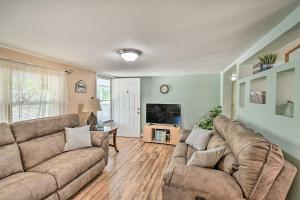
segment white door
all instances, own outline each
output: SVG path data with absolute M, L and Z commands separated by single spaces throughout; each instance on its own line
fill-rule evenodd
M 121 78 L 119 79 L 113 79 L 113 117 L 114 123 L 118 128 L 118 136 L 133 137 L 140 137 L 140 78 Z

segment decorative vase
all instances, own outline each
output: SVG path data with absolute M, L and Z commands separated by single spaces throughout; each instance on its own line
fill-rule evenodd
M 93 112 L 91 112 L 91 113 L 87 120 L 87 124 L 90 125 L 90 131 L 95 131 L 98 129 L 96 128 L 97 122 L 97 118 Z
M 160 130 L 156 130 L 155 133 L 155 139 L 156 141 L 160 141 L 160 134 L 161 134 Z
M 166 132 L 164 131 L 162 131 L 160 135 L 160 141 L 162 142 L 166 142 Z
M 263 70 L 267 70 L 273 68 L 274 66 L 274 64 L 264 64 L 262 65 L 263 67 L 262 66 Z
M 293 117 L 294 115 L 294 103 L 289 101 L 288 103 L 287 101 L 287 104 L 286 108 L 284 112 L 284 115 L 288 117 Z

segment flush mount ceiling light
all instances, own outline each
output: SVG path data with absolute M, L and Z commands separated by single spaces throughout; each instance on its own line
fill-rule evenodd
M 124 49 L 119 49 L 117 52 L 122 58 L 123 59 L 127 62 L 134 62 L 142 53 L 142 51 L 136 49 L 130 48 L 126 48 Z

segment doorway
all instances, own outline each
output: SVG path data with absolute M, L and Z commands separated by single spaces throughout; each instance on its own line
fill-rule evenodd
M 236 80 L 234 81 L 232 81 L 232 90 L 231 105 L 231 119 L 234 119 L 235 121 L 236 117 L 236 104 L 237 100 L 236 93 L 236 82 L 237 84 Z
M 114 123 L 118 128 L 118 136 L 131 137 L 140 137 L 140 78 L 118 78 L 113 80 L 113 119 Z

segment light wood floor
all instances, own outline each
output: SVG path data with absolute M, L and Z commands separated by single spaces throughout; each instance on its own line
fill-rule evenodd
M 102 174 L 82 190 L 74 199 L 77 200 L 134 200 L 162 200 L 161 191 L 162 177 L 171 155 L 174 149 L 174 146 L 168 145 L 149 143 L 145 143 L 140 139 L 118 137 L 117 142 L 120 152 L 117 154 L 111 146 L 110 149 L 109 162 Z

